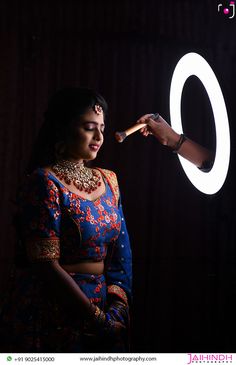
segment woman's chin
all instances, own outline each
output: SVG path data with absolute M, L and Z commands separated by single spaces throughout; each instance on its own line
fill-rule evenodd
M 92 153 L 88 154 L 85 158 L 84 156 L 84 161 L 91 161 L 95 159 L 96 159 L 97 155 L 97 153 Z

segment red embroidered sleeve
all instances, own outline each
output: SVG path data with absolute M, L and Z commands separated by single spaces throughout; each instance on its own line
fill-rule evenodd
M 49 177 L 47 172 L 43 170 L 38 171 L 36 170 L 28 179 L 22 191 L 20 199 L 20 207 L 22 238 L 25 243 L 28 258 L 31 262 L 38 261 L 48 261 L 58 259 L 60 258 L 60 229 L 61 213 L 58 188 L 55 184 Z
M 55 260 L 60 258 L 60 242 L 58 238 L 46 238 L 42 239 L 35 239 L 26 243 L 26 248 L 28 257 L 31 262 L 42 261 L 48 261 Z

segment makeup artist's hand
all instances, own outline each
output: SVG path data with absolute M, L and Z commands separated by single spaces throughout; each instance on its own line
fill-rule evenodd
M 187 138 L 185 138 L 178 148 L 178 145 L 181 140 L 181 135 L 175 132 L 167 122 L 166 122 L 160 115 L 158 119 L 154 120 L 151 118 L 152 114 L 147 114 L 138 119 L 137 123 L 146 123 L 146 126 L 140 129 L 140 132 L 145 136 L 152 134 L 156 137 L 161 144 L 169 147 L 183 157 L 194 164 L 198 167 L 207 171 L 211 168 L 214 160 L 215 152 L 210 150 Z M 176 151 L 176 146 L 178 149 Z
M 171 127 L 160 115 L 156 121 L 151 118 L 152 114 L 146 114 L 139 118 L 137 122 L 138 123 L 145 123 L 148 125 L 142 128 L 141 128 L 140 132 L 146 137 L 150 134 L 153 134 L 159 141 L 162 145 L 166 145 L 170 147 L 171 147 L 175 146 L 179 139 L 180 135 L 175 132 Z

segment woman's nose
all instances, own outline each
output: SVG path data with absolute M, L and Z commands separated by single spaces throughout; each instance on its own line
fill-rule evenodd
M 102 140 L 103 136 L 101 131 L 97 129 L 95 132 L 94 137 L 95 139 L 99 141 Z

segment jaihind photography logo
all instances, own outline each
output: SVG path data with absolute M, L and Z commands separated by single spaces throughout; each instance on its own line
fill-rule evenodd
M 221 3 L 218 4 L 218 13 L 221 13 L 227 17 L 227 18 L 232 19 L 235 17 L 235 1 L 231 1 L 228 3 L 229 4 L 225 6 Z
M 216 353 L 188 353 L 188 360 L 187 365 L 194 364 L 215 364 L 213 365 L 223 364 L 227 365 L 228 364 L 232 364 L 233 362 L 233 356 L 232 354 Z

